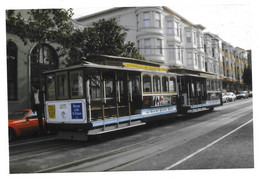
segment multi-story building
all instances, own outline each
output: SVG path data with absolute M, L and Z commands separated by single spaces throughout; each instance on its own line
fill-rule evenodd
M 145 58 L 145 59 L 160 63 L 167 67 L 172 67 L 189 68 L 191 69 L 205 71 L 205 56 L 203 46 L 204 43 L 203 38 L 203 30 L 206 28 L 201 25 L 192 23 L 167 7 L 125 7 L 121 8 L 113 8 L 101 12 L 75 19 L 85 26 L 91 26 L 93 22 L 96 22 L 100 19 L 105 19 L 116 18 L 118 23 L 122 26 L 127 29 L 127 34 L 126 41 L 130 41 L 135 43 L 140 52 Z

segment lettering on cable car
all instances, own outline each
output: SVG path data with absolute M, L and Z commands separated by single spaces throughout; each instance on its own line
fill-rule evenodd
M 48 111 L 49 119 L 55 119 L 56 118 L 55 109 L 55 105 L 48 105 Z
M 72 119 L 83 119 L 83 118 L 82 103 L 71 103 L 71 111 Z

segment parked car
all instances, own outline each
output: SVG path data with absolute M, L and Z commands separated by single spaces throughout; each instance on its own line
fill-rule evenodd
M 237 99 L 243 99 L 241 98 L 245 99 L 249 97 L 249 95 L 247 91 L 239 91 L 237 95 Z
M 253 91 L 249 91 L 249 97 L 252 97 L 253 95 Z
M 227 101 L 235 101 L 236 99 L 236 95 L 232 92 L 228 92 L 224 95 L 227 97 Z
M 227 97 L 224 92 L 223 94 L 222 92 L 222 102 L 225 103 L 226 103 L 228 98 Z
M 24 110 L 19 110 L 9 113 L 8 127 L 9 131 L 9 141 L 11 141 L 17 138 L 18 137 L 26 135 L 31 135 L 35 133 L 35 134 L 39 132 L 39 128 L 37 115 L 36 111 L 35 113 L 30 109 L 22 109 Z M 43 117 L 43 123 L 45 126 L 45 122 Z

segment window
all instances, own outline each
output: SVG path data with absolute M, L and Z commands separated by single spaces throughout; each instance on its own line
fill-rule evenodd
M 160 39 L 156 39 L 156 54 L 162 54 L 162 40 Z
M 145 46 L 145 54 L 151 54 L 151 39 L 146 39 L 144 40 Z
M 207 90 L 210 90 L 210 80 L 207 80 L 206 82 Z
M 172 21 L 167 21 L 167 33 L 168 35 L 172 35 L 173 33 L 173 25 Z
M 168 92 L 169 90 L 169 84 L 168 77 L 162 77 L 162 91 L 164 92 Z
M 56 82 L 57 86 L 57 98 L 59 99 L 63 99 L 68 98 L 68 81 L 67 72 L 63 72 L 65 73 L 57 73 L 57 84 Z
M 146 92 L 151 92 L 151 77 L 148 75 L 144 75 L 143 78 L 143 91 Z
M 7 46 L 7 74 L 8 92 L 8 100 L 17 100 L 17 50 L 18 50 L 16 45 L 14 42 L 10 41 L 8 41 Z
M 90 77 L 90 87 L 91 93 L 90 91 L 91 97 L 92 100 L 96 99 L 100 99 L 101 97 L 101 82 L 100 75 L 93 75 L 91 76 Z
M 186 31 L 186 41 L 187 43 L 191 43 L 191 32 L 190 31 Z
M 193 32 L 193 42 L 196 46 L 197 43 L 197 39 L 196 34 L 197 33 Z
M 47 98 L 48 100 L 53 99 L 55 99 L 55 75 L 53 74 L 49 75 L 47 75 L 46 78 L 46 82 L 47 94 Z
M 169 50 L 168 51 L 168 55 L 170 60 L 173 60 L 174 58 L 174 45 L 168 45 Z
M 190 53 L 187 53 L 187 60 L 189 65 L 192 65 L 193 64 L 192 61 L 193 60 L 192 53 L 188 52 Z
M 197 53 L 194 53 L 195 65 L 198 66 L 198 64 Z
M 144 27 L 150 27 L 151 26 L 150 17 L 150 12 L 145 12 L 144 11 L 143 16 Z
M 155 15 L 155 27 L 159 27 L 160 29 L 161 25 L 161 18 L 160 14 L 156 12 Z
M 176 82 L 174 77 L 170 77 L 169 86 L 169 92 L 176 92 L 176 88 L 175 83 Z
M 71 94 L 72 99 L 73 97 L 76 98 L 83 97 L 83 75 L 82 71 L 78 71 L 76 72 L 71 72 L 70 77 Z
M 139 15 L 138 13 L 136 16 L 137 24 L 137 28 L 140 28 Z
M 179 46 L 178 45 L 176 51 L 177 49 L 177 60 L 181 60 L 181 47 Z
M 174 32 L 175 36 L 180 36 L 179 29 L 179 23 L 174 21 Z
M 159 76 L 154 76 L 153 79 L 153 89 L 154 91 L 152 92 L 160 92 L 161 91 L 161 87 L 160 78 Z

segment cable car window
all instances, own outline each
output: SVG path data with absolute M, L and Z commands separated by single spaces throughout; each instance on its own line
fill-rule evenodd
M 159 76 L 154 76 L 153 79 L 153 86 L 154 90 L 153 88 L 154 92 L 160 92 L 161 91 L 161 87 L 160 78 Z
M 143 78 L 143 91 L 146 92 L 151 92 L 151 76 L 147 75 L 144 75 Z
M 176 82 L 174 77 L 170 77 L 169 86 L 169 92 L 176 92 L 176 88 L 175 83 Z
M 46 78 L 46 82 L 47 94 L 47 98 L 48 100 L 53 99 L 55 99 L 55 75 L 53 74 L 49 75 L 47 75 Z
M 96 99 L 100 99 L 101 97 L 101 82 L 100 75 L 92 75 L 90 78 L 90 90 L 91 98 L 92 100 Z
M 191 96 L 194 97 L 195 97 L 195 89 L 193 81 L 191 84 Z
M 132 82 L 132 89 L 134 94 L 140 94 L 141 89 L 140 86 L 140 76 L 134 75 L 136 76 L 131 76 L 130 78 Z
M 83 97 L 83 75 L 82 71 L 77 71 L 75 72 L 71 72 L 70 75 L 70 79 L 71 93 L 71 97 L 74 98 L 78 98 Z
M 57 98 L 59 99 L 63 99 L 68 98 L 68 79 L 67 72 L 63 72 L 65 73 L 57 73 Z
M 168 77 L 162 77 L 162 91 L 164 92 L 168 92 L 169 90 L 169 84 Z
M 106 96 L 104 97 L 109 98 L 113 98 L 113 94 L 114 90 L 113 81 L 111 80 L 105 80 L 105 92 Z

